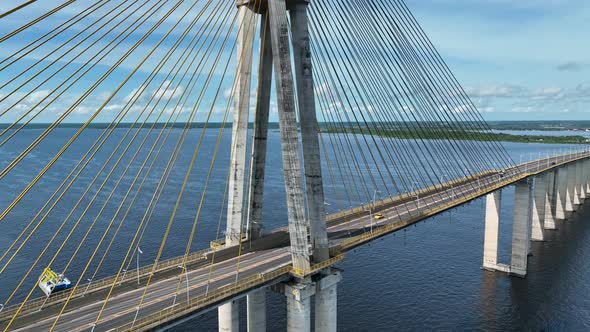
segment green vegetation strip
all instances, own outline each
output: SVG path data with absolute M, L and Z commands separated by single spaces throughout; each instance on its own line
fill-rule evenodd
M 590 139 L 580 136 L 556 136 L 534 135 L 516 135 L 501 133 L 485 133 L 453 130 L 447 129 L 429 129 L 428 132 L 417 135 L 414 131 L 403 129 L 389 129 L 385 130 L 378 128 L 371 128 L 371 133 L 378 136 L 405 139 L 450 139 L 459 140 L 482 141 L 501 141 L 508 142 L 531 143 L 560 144 L 590 144 Z M 364 130 L 348 128 L 331 130 L 324 129 L 323 133 L 338 133 L 361 134 L 367 134 L 369 130 Z

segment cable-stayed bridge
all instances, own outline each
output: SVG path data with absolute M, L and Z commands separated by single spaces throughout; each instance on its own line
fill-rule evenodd
M 266 330 L 266 290 L 270 288 L 287 297 L 288 330 L 310 330 L 311 297 L 315 297 L 315 330 L 336 330 L 336 298 L 341 272 L 335 267 L 348 250 L 486 195 L 483 267 L 525 277 L 530 240 L 543 240 L 544 233 L 580 205 L 589 188 L 588 151 L 574 151 L 517 165 L 499 142 L 403 1 L 208 0 L 70 1 L 48 4 L 29 0 L 2 7 L 0 78 L 0 182 L 5 193 L 0 201 L 0 226 L 3 230 L 0 248 L 0 327 L 7 330 L 145 330 L 166 327 L 212 309 L 218 309 L 220 331 L 238 331 L 238 300 L 247 297 L 248 331 Z M 511 264 L 498 263 L 498 230 L 502 187 L 515 186 Z M 71 279 L 71 288 L 40 297 L 39 277 L 48 266 Z

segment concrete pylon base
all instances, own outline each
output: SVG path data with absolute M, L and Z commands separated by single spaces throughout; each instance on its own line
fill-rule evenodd
M 552 230 L 556 229 L 555 217 L 556 191 L 556 185 L 555 180 L 556 172 L 547 172 L 547 179 L 546 183 L 547 187 L 545 201 L 544 223 L 543 224 L 544 229 L 548 230 Z
M 239 332 L 239 307 L 238 302 L 234 300 L 218 307 L 218 326 L 220 332 Z
M 323 276 L 316 283 L 315 308 L 315 331 L 336 332 L 337 330 L 337 285 L 341 280 L 341 274 L 339 270 L 332 269 L 329 274 Z
M 252 292 L 247 296 L 247 326 L 249 332 L 262 332 L 266 331 L 266 288 L 262 288 Z
M 547 190 L 547 181 L 549 180 L 547 174 L 541 174 L 535 178 L 534 183 L 534 189 L 532 205 L 532 219 L 531 240 L 536 241 L 544 241 L 544 230 L 546 204 Z
M 565 213 L 574 211 L 576 196 L 575 190 L 576 174 L 576 170 L 575 165 L 569 165 L 567 168 L 567 182 L 565 208 Z
M 512 243 L 511 268 L 511 274 L 525 276 L 527 267 L 527 259 L 529 252 L 531 223 L 531 218 L 530 214 L 532 201 L 531 198 L 532 182 L 528 179 L 516 183 L 515 185 L 513 222 Z
M 511 268 L 510 271 L 510 275 L 515 276 L 522 278 L 525 278 L 527 273 L 528 272 L 524 269 L 516 268 Z
M 561 167 L 563 168 L 559 168 L 556 174 L 556 190 L 555 213 L 555 218 L 558 220 L 566 220 L 565 210 L 566 212 L 567 188 L 567 175 L 568 171 L 566 167 Z
M 309 282 L 298 282 L 290 284 L 284 284 L 280 286 L 281 292 L 287 297 L 287 332 L 306 332 L 311 331 L 311 309 L 310 298 L 314 295 L 316 287 L 315 283 Z
M 485 223 L 484 240 L 484 249 L 483 266 L 485 269 L 496 270 L 498 258 L 499 225 L 501 202 L 501 190 L 498 190 L 487 195 L 486 198 Z

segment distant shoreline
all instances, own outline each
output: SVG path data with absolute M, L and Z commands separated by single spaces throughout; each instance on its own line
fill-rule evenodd
M 590 131 L 590 121 L 570 121 L 549 120 L 545 121 L 488 121 L 489 128 L 493 130 L 532 131 Z M 49 127 L 51 123 L 32 123 L 25 126 L 26 129 L 44 129 Z M 84 123 L 61 123 L 56 128 L 80 128 Z M 87 128 L 99 129 L 103 129 L 107 128 L 112 124 L 106 123 L 90 123 Z M 412 126 L 412 122 L 400 123 L 391 122 L 391 127 L 396 128 L 403 128 L 407 126 Z M 139 127 L 139 124 L 127 123 L 121 123 L 116 127 L 121 128 Z M 190 128 L 201 128 L 205 127 L 205 123 L 199 122 L 190 123 Z M 219 128 L 224 124 L 217 122 L 212 122 L 207 124 L 207 128 Z M 443 128 L 448 124 L 443 124 L 420 122 L 421 125 L 426 125 L 429 127 L 434 127 L 438 125 Z M 172 125 L 168 124 L 167 127 L 180 128 L 184 128 L 187 123 L 177 123 Z M 278 122 L 272 122 L 268 125 L 270 129 L 279 129 Z M 11 125 L 10 123 L 0 123 L 0 129 L 5 129 Z M 357 124 L 343 122 L 342 125 L 349 128 Z M 156 123 L 154 128 L 163 128 L 166 123 Z M 328 124 L 319 122 L 320 128 L 327 128 Z M 147 123 L 142 127 L 147 128 L 151 127 L 155 123 Z M 465 126 L 469 126 L 470 122 L 461 122 Z M 231 123 L 226 123 L 225 127 L 231 127 Z M 19 128 L 22 124 L 18 124 L 13 128 Z M 253 127 L 252 122 L 248 126 Z
M 590 138 L 578 135 L 557 136 L 553 135 L 533 135 L 493 132 L 471 131 L 467 122 L 461 124 L 468 130 L 458 130 L 449 128 L 448 124 L 426 123 L 421 122 L 420 126 L 410 123 L 400 123 L 380 124 L 374 127 L 369 122 L 369 127 L 365 126 L 358 127 L 356 123 L 340 123 L 336 129 L 333 124 L 319 123 L 322 133 L 336 133 L 367 134 L 370 127 L 373 135 L 403 139 L 447 139 L 451 138 L 459 140 L 482 141 L 495 141 L 525 143 L 556 144 L 590 144 Z M 501 122 L 488 122 L 490 129 L 497 131 L 526 131 L 537 132 L 544 131 L 548 132 L 555 131 L 590 131 L 590 121 L 501 121 Z M 190 129 L 205 128 L 218 129 L 223 126 L 227 129 L 231 129 L 232 123 L 190 123 Z M 141 128 L 149 128 L 153 126 L 157 129 L 174 127 L 180 129 L 185 128 L 186 123 L 167 124 L 161 123 L 147 123 Z M 61 123 L 56 128 L 78 129 L 84 124 L 78 123 Z M 87 129 L 104 129 L 112 127 L 110 123 L 91 123 Z M 24 129 L 46 129 L 52 124 L 36 123 L 27 125 Z M 121 123 L 116 127 L 121 129 L 140 128 L 140 124 L 126 123 Z M 269 130 L 279 130 L 279 123 L 269 123 Z M 418 138 L 415 130 L 409 130 L 413 127 L 417 128 L 424 128 Z M 0 124 L 0 129 L 8 128 L 10 124 Z M 251 122 L 248 127 L 254 127 Z M 21 127 L 17 125 L 15 129 Z
M 470 131 L 441 129 L 426 128 L 419 136 L 415 131 L 403 129 L 384 129 L 371 129 L 371 133 L 376 136 L 403 139 L 423 139 L 428 140 L 432 139 L 445 140 L 449 139 L 467 141 L 495 141 L 525 143 L 558 144 L 590 144 L 590 139 L 582 136 L 555 136 L 533 135 L 518 135 L 502 133 L 497 133 Z M 329 133 L 369 134 L 367 128 L 356 129 L 350 128 L 343 128 L 323 131 Z

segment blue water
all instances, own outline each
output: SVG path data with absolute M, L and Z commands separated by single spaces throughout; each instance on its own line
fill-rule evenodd
M 533 244 L 533 255 L 529 261 L 529 275 L 526 279 L 510 278 L 504 274 L 481 271 L 483 234 L 483 200 L 476 200 L 411 228 L 384 238 L 348 254 L 345 261 L 337 266 L 343 270 L 343 281 L 339 284 L 338 305 L 338 328 L 345 331 L 402 330 L 473 330 L 586 330 L 590 329 L 590 301 L 589 295 L 590 261 L 586 255 L 590 250 L 590 209 L 584 208 L 548 235 L 547 241 Z M 99 192 L 98 186 L 106 176 L 102 175 L 81 204 L 85 207 L 94 193 L 100 192 L 85 214 L 77 208 L 69 221 L 10 303 L 22 299 L 31 288 L 40 272 L 55 255 L 54 269 L 60 270 L 65 267 L 113 188 L 113 202 L 106 205 L 66 273 L 74 281 L 89 278 L 96 269 L 98 260 L 104 253 L 103 245 L 85 275 L 81 273 L 95 248 L 111 220 L 113 225 L 105 241 L 109 240 L 121 220 L 125 221 L 95 278 L 110 275 L 119 267 L 153 192 L 180 130 L 174 129 L 170 142 L 163 147 L 163 158 L 154 164 L 154 176 L 148 177 L 127 217 L 122 217 L 130 203 L 123 204 L 119 215 L 114 214 L 136 173 L 145 174 L 147 167 L 136 161 L 122 180 L 123 185 L 116 187 L 116 179 L 124 173 L 124 168 L 116 168 L 113 177 L 104 183 L 104 189 Z M 6 250 L 102 131 L 93 128 L 70 149 L 10 214 L 0 224 L 0 254 Z M 0 303 L 3 303 L 64 220 L 102 163 L 92 161 L 28 243 L 0 276 Z M 183 254 L 189 236 L 219 133 L 216 128 L 204 132 L 202 149 L 199 154 L 163 251 L 163 259 Z M 194 148 L 202 131 L 195 129 L 190 131 L 178 160 L 141 241 L 140 264 L 148 265 L 158 251 L 165 228 L 168 224 Z M 227 130 L 221 137 L 219 154 L 209 183 L 191 251 L 206 247 L 209 241 L 222 235 L 217 228 L 224 217 L 224 186 L 226 179 L 230 136 Z M 58 129 L 3 180 L 0 208 L 4 209 L 73 134 L 74 129 Z M 286 225 L 286 208 L 278 132 L 270 132 L 263 219 L 268 230 Z M 517 162 L 568 150 L 571 146 L 505 143 L 505 147 Z M 508 262 L 513 192 L 507 187 L 504 191 L 501 230 L 501 260 Z M 0 149 L 0 167 L 4 168 L 40 131 L 31 129 Z M 285 330 L 286 310 L 282 296 L 269 292 L 269 330 Z M 174 329 L 178 331 L 216 330 L 216 313 L 212 311 Z M 349 204 L 342 196 L 344 185 L 333 186 L 327 181 L 326 192 L 329 212 L 333 212 Z M 98 153 L 97 160 L 105 160 L 114 145 L 122 140 L 124 131 L 119 129 L 104 151 Z M 59 254 L 55 254 L 78 219 L 80 224 Z M 245 304 L 242 304 L 241 326 L 245 326 Z M 129 164 L 131 155 L 124 155 L 121 165 Z M 146 137 L 150 143 L 157 137 L 155 133 Z M 140 154 L 148 154 L 147 144 Z M 372 170 L 383 165 L 371 165 Z M 130 151 L 139 146 L 135 142 Z M 113 165 L 118 155 L 108 165 Z

